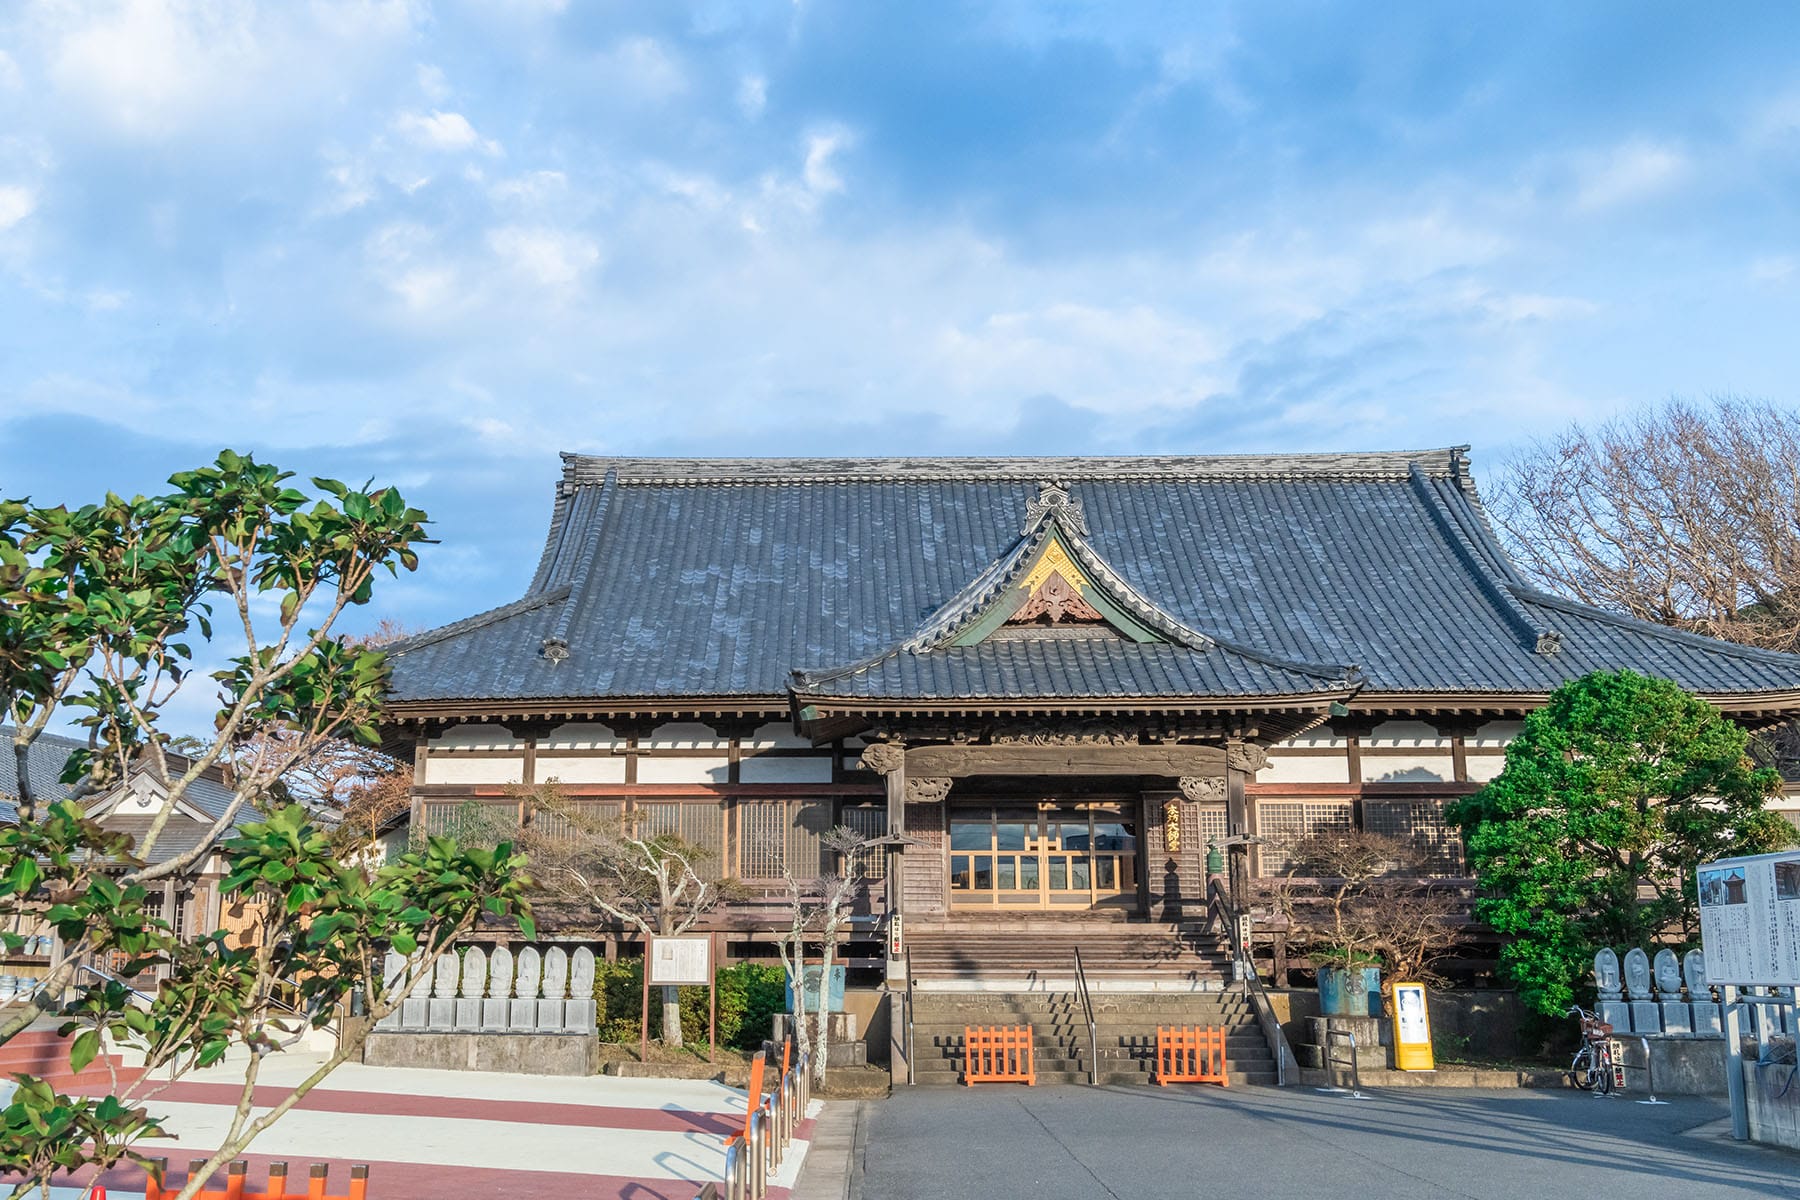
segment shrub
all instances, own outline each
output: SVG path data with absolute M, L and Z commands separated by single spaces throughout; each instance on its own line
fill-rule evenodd
M 770 1033 L 772 1016 L 785 1010 L 785 975 L 778 965 L 747 962 L 721 968 L 717 973 L 717 1035 L 721 1046 L 747 1050 L 759 1048 Z M 643 982 L 641 959 L 623 959 L 613 963 L 596 963 L 597 1026 L 602 1042 L 624 1043 L 639 1042 Z M 708 991 L 703 987 L 685 987 L 679 990 L 683 1025 L 691 1040 L 695 1031 L 706 1028 L 708 1015 Z M 660 1038 L 662 1025 L 660 1003 L 651 1003 L 650 1037 Z

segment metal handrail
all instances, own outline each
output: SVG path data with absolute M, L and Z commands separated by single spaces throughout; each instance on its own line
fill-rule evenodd
M 1326 1066 L 1328 1074 L 1328 1081 L 1334 1077 L 1329 1074 L 1333 1068 L 1344 1064 L 1333 1054 L 1333 1039 L 1347 1040 L 1350 1048 L 1350 1056 L 1348 1061 L 1352 1083 L 1351 1094 L 1353 1098 L 1361 1098 L 1360 1081 L 1356 1041 L 1354 1033 L 1348 1030 L 1328 1028 L 1326 1032 Z
M 154 1004 L 156 997 L 143 992 L 132 986 L 120 977 L 101 968 L 88 963 L 81 963 L 77 965 L 77 970 L 84 971 L 96 976 L 104 981 L 116 984 L 124 988 L 131 996 L 142 1001 L 147 1004 Z
M 905 966 L 906 989 L 903 1002 L 904 1008 L 904 1052 L 907 1068 L 907 1081 L 909 1086 L 916 1085 L 914 1018 L 915 1014 L 914 979 L 909 947 L 903 951 Z
M 1287 1086 L 1290 1070 L 1297 1076 L 1298 1062 L 1248 951 L 1248 947 L 1240 944 L 1237 935 L 1237 911 L 1217 879 L 1209 880 L 1208 897 L 1209 911 L 1215 907 L 1226 922 L 1227 935 L 1232 945 L 1234 972 L 1238 974 L 1244 997 L 1251 1005 L 1265 1038 L 1276 1058 L 1277 1086 Z
M 1075 975 L 1079 995 L 1083 1003 L 1090 1041 L 1090 1085 L 1098 1085 L 1098 1057 L 1097 1024 L 1085 970 L 1078 945 L 1074 950 Z

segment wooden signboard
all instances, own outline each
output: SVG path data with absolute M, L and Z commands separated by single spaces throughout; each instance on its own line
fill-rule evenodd
M 650 993 L 652 987 L 678 986 L 706 986 L 709 990 L 709 1062 L 715 1057 L 717 1004 L 713 936 L 709 935 L 651 936 L 646 947 L 643 977 L 643 1004 L 640 1029 L 641 1038 L 640 1061 L 647 1061 Z
M 1401 982 L 1393 985 L 1393 1044 L 1396 1069 L 1406 1071 L 1435 1071 L 1430 1024 L 1425 986 L 1421 983 Z

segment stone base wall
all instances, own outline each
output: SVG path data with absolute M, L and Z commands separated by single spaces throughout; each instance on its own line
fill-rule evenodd
M 368 1036 L 362 1058 L 366 1065 L 415 1068 L 507 1072 L 540 1075 L 585 1076 L 599 1072 L 599 1042 L 597 1034 L 535 1034 L 388 1032 L 377 1031 Z
M 1745 1060 L 1743 1066 L 1751 1141 L 1800 1151 L 1800 1080 L 1794 1079 L 1796 1068 L 1793 1064 L 1762 1064 Z

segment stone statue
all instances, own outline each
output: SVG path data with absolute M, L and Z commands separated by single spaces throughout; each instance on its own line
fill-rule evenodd
M 480 1027 L 482 997 L 486 987 L 488 974 L 486 953 L 479 945 L 468 949 L 463 957 L 461 985 L 455 1007 L 455 1029 L 473 1031 Z
M 560 946 L 552 946 L 544 956 L 543 998 L 538 1001 L 535 1028 L 541 1032 L 561 1032 L 564 1023 L 568 976 L 568 953 Z
M 1680 997 L 1681 980 L 1679 959 L 1671 949 L 1664 947 L 1657 952 L 1653 964 L 1653 972 L 1661 1010 L 1661 1028 L 1664 1033 L 1691 1033 L 1691 1009 Z
M 1684 958 L 1684 973 L 1688 991 L 1692 1031 L 1697 1034 L 1723 1036 L 1723 1018 L 1721 1005 L 1713 997 L 1703 952 L 1699 950 L 1690 950 Z
M 506 1030 L 509 1019 L 509 1008 L 513 977 L 513 958 L 510 950 L 503 945 L 495 948 L 489 959 L 489 984 L 486 997 L 482 1003 L 481 1029 L 491 1031 Z
M 1596 954 L 1594 962 L 1594 975 L 1600 1000 L 1617 1000 L 1621 998 L 1622 981 L 1618 956 L 1614 950 L 1609 947 L 1601 950 Z
M 514 994 L 510 1009 L 509 1028 L 525 1032 L 534 1029 L 536 1024 L 536 1003 L 538 998 L 541 978 L 541 965 L 540 954 L 535 947 L 527 946 L 517 955 Z
M 404 973 L 406 968 L 406 958 L 390 948 L 385 957 L 382 976 L 383 984 L 381 995 L 382 1000 L 391 997 L 394 986 Z M 383 1031 L 392 1031 L 401 1028 L 402 1017 L 400 1007 L 396 1005 L 395 1009 L 377 1023 L 377 1029 Z
M 434 980 L 429 1007 L 428 1025 L 430 1029 L 443 1031 L 453 1028 L 455 1012 L 455 998 L 460 975 L 461 961 L 453 950 L 440 955 L 435 965 Z
M 595 952 L 583 945 L 575 950 L 570 960 L 570 983 L 571 997 L 566 1004 L 564 1031 L 574 1033 L 594 1034 L 597 1022 L 597 1003 L 594 997 L 596 974 Z
M 1649 955 L 1641 948 L 1633 947 L 1624 957 L 1623 970 L 1627 994 L 1630 998 L 1631 1023 L 1630 1032 L 1642 1034 L 1661 1033 L 1661 1011 L 1652 998 L 1651 985 L 1652 973 Z

